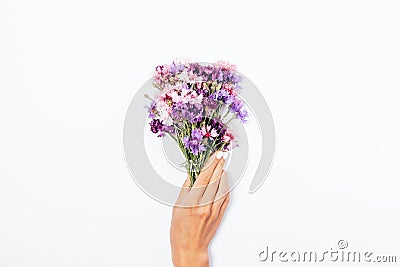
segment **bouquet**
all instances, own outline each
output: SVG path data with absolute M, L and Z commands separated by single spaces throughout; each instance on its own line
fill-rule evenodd
M 189 174 L 192 187 L 205 163 L 212 153 L 219 150 L 224 151 L 229 151 L 237 145 L 234 135 L 228 124 L 234 119 L 238 119 L 243 123 L 247 121 L 248 113 L 244 107 L 244 103 L 238 96 L 239 84 L 241 78 L 234 65 L 221 61 L 208 65 L 198 63 L 180 62 L 172 62 L 174 63 L 157 66 L 153 76 L 153 86 L 159 90 L 154 98 L 145 95 L 151 102 L 148 109 L 151 131 L 159 137 L 168 135 L 175 140 L 186 160 L 183 164 Z

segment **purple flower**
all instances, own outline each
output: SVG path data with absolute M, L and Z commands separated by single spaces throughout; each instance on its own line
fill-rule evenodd
M 222 71 L 220 71 L 218 76 L 217 79 L 217 80 L 221 82 L 224 81 L 224 76 Z
M 149 124 L 153 133 L 158 134 L 158 137 L 160 137 L 164 136 L 163 129 L 164 126 L 162 122 L 158 119 L 153 119 Z
M 185 148 L 189 148 L 190 146 L 190 138 L 188 136 L 184 136 L 186 137 L 183 137 L 183 140 L 182 138 Z
M 173 62 L 169 67 L 169 72 L 173 75 L 174 75 L 183 71 L 185 67 L 184 65 L 179 63 Z
M 244 104 L 243 101 L 238 98 L 235 98 L 230 107 L 230 110 L 236 113 L 240 111 Z
M 198 129 L 194 129 L 191 134 L 191 137 L 194 139 L 201 140 L 203 136 L 202 135 L 201 131 Z
M 149 111 L 148 118 L 153 118 L 157 115 L 155 115 L 156 111 L 156 102 L 153 100 L 152 100 L 149 107 L 148 108 L 148 113 Z
M 181 121 L 184 120 L 184 115 L 186 107 L 186 104 L 182 103 L 183 102 L 178 102 L 173 105 L 173 108 L 171 114 L 172 118 L 177 121 Z
M 195 123 L 201 121 L 203 112 L 203 105 L 199 103 L 200 104 L 189 104 L 188 102 L 185 115 L 186 119 L 193 123 Z
M 160 137 L 170 133 L 175 138 L 181 138 L 179 142 L 185 155 L 191 154 L 191 159 L 198 160 L 196 156 L 207 150 L 229 149 L 233 139 L 229 135 L 227 126 L 224 122 L 225 117 L 230 113 L 244 124 L 249 115 L 241 98 L 237 95 L 241 78 L 234 66 L 226 63 L 219 63 L 208 65 L 197 63 L 184 63 L 175 61 L 171 64 L 158 66 L 153 76 L 153 86 L 160 90 L 161 96 L 170 89 L 172 93 L 162 99 L 163 103 L 152 101 L 147 108 L 151 131 Z
M 203 105 L 208 108 L 214 110 L 218 107 L 218 103 L 213 99 L 209 97 L 205 97 L 204 99 L 203 97 Z
M 208 97 L 210 94 L 211 93 L 207 90 L 201 87 L 199 88 L 197 88 L 196 93 L 199 95 L 203 95 L 203 97 Z
M 174 104 L 171 115 L 174 120 L 177 121 L 181 121 L 186 120 L 191 122 L 194 123 L 201 121 L 203 112 L 203 105 L 199 103 L 185 103 L 179 102 Z
M 185 148 L 190 149 L 191 153 L 195 155 L 197 155 L 202 152 L 207 150 L 206 149 L 205 145 L 202 143 L 203 137 L 201 131 L 198 129 L 194 129 L 191 134 L 191 137 L 187 136 L 183 137 L 182 141 L 183 141 Z
M 231 112 L 235 113 L 237 119 L 238 118 L 243 123 L 245 123 L 248 116 L 248 112 L 247 110 L 243 108 L 244 104 L 244 102 L 238 98 L 235 98 L 235 99 L 231 105 L 229 106 Z
M 175 62 L 173 62 L 169 67 L 169 72 L 173 75 L 175 75 L 177 72 L 177 70 Z
M 212 96 L 213 96 L 215 100 L 219 100 L 226 104 L 231 104 L 233 102 L 234 98 L 227 90 L 222 89 L 213 93 Z
M 240 82 L 242 79 L 242 77 L 241 76 L 236 74 L 232 74 L 231 79 L 230 78 L 231 82 L 236 83 Z
M 175 134 L 175 130 L 174 126 L 169 126 L 165 125 L 162 127 L 162 131 L 166 133 Z
M 248 117 L 248 111 L 246 109 L 242 109 L 242 110 L 239 111 L 241 112 L 236 113 L 236 117 L 239 118 L 242 123 L 245 123 Z

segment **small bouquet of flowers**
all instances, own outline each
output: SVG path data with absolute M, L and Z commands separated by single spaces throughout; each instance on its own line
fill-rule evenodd
M 183 164 L 189 174 L 192 187 L 209 156 L 217 150 L 228 151 L 236 146 L 235 137 L 232 131 L 228 126 L 231 120 L 238 119 L 245 124 L 249 112 L 244 108 L 244 103 L 238 96 L 239 84 L 241 78 L 234 65 L 222 61 L 209 65 L 201 64 L 197 62 L 174 62 L 173 63 L 157 66 L 153 78 L 153 86 L 159 90 L 154 98 L 144 95 L 151 100 L 148 110 L 151 131 L 159 137 L 168 135 L 175 140 L 186 160 Z

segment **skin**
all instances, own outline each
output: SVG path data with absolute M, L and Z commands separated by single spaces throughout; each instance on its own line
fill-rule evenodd
M 229 202 L 230 197 L 227 176 L 223 168 L 225 160 L 222 158 L 218 159 L 215 152 L 206 164 L 196 181 L 193 187 L 189 189 L 190 179 L 186 179 L 175 205 L 173 209 L 171 226 L 170 231 L 170 239 L 173 263 L 175 267 L 189 266 L 194 267 L 209 267 L 209 255 L 208 250 L 210 242 L 214 236 L 222 219 Z

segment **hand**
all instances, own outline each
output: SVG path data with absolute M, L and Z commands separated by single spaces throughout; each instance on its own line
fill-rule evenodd
M 210 242 L 218 228 L 228 204 L 230 197 L 227 176 L 223 168 L 226 155 L 222 152 L 217 152 L 212 155 L 199 175 L 192 188 L 189 188 L 190 182 L 189 177 L 185 182 L 179 195 L 173 210 L 170 232 L 170 238 L 172 255 L 172 259 L 175 267 L 187 266 L 194 267 L 198 267 L 209 266 L 208 247 Z

